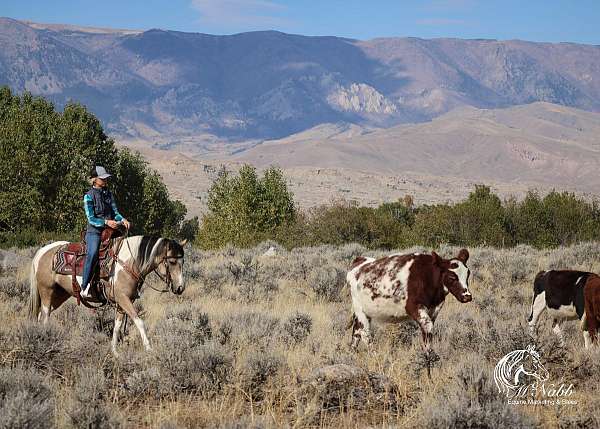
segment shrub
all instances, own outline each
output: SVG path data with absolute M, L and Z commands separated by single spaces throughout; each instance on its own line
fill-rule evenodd
M 282 327 L 283 339 L 287 344 L 298 344 L 305 340 L 310 333 L 312 328 L 312 319 L 309 314 L 297 312 L 291 316 L 284 322 Z
M 507 404 L 505 397 L 498 393 L 495 385 L 488 375 L 493 372 L 486 361 L 477 355 L 469 354 L 463 355 L 460 362 L 453 370 L 454 374 L 451 381 L 440 385 L 440 389 L 430 393 L 421 402 L 420 423 L 423 427 L 434 428 L 483 428 L 506 427 L 532 428 L 536 426 L 536 422 L 528 415 L 519 413 L 518 408 Z
M 308 276 L 308 284 L 318 298 L 328 301 L 341 301 L 341 292 L 345 285 L 346 272 L 338 268 L 325 266 L 314 269 Z
M 50 428 L 54 426 L 54 413 L 55 405 L 52 385 L 37 372 L 30 369 L 0 367 L 0 428 Z
M 283 361 L 280 357 L 265 353 L 254 354 L 246 355 L 238 378 L 240 386 L 245 393 L 251 396 L 253 400 L 260 400 L 263 395 L 263 388 L 267 381 L 276 375 L 283 365 Z
M 60 371 L 61 368 L 70 365 L 70 361 L 71 357 L 65 344 L 66 333 L 52 320 L 46 325 L 31 321 L 26 321 L 16 327 L 16 331 L 11 332 L 12 339 L 11 339 L 15 352 L 15 358 L 29 366 L 45 369 L 52 369 Z
M 230 337 L 234 342 L 236 347 L 251 345 L 264 349 L 271 345 L 273 341 L 277 339 L 278 329 L 280 325 L 280 320 L 265 313 L 253 312 L 244 312 L 230 318 L 226 326 L 231 326 Z
M 68 411 L 67 415 L 73 427 L 104 428 L 112 428 L 119 427 L 120 424 L 113 411 L 108 409 L 104 402 L 107 398 L 108 384 L 102 371 L 95 368 L 86 367 L 80 370 L 80 376 L 74 387 L 73 392 L 72 402 Z

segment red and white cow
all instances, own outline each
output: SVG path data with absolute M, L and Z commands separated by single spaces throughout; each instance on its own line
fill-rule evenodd
M 429 348 L 432 337 L 433 325 L 443 305 L 446 295 L 450 292 L 461 302 L 466 303 L 473 299 L 468 287 L 470 271 L 466 265 L 469 255 L 467 249 L 462 249 L 456 258 L 444 259 L 434 252 L 430 254 L 395 254 L 377 259 L 358 256 L 352 263 L 346 278 L 351 290 L 353 312 L 352 329 L 352 347 L 357 348 L 361 339 L 368 345 L 370 341 L 370 327 L 371 321 L 387 323 L 404 320 L 411 318 L 417 322 L 421 329 L 425 348 Z

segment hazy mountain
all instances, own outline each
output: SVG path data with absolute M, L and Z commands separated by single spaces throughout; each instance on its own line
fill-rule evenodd
M 277 164 L 285 168 L 305 167 L 344 168 L 388 175 L 414 174 L 441 177 L 456 177 L 477 182 L 498 183 L 575 189 L 582 192 L 597 193 L 600 189 L 600 113 L 589 112 L 548 103 L 536 103 L 503 109 L 485 110 L 468 107 L 455 110 L 425 123 L 404 125 L 364 132 L 354 131 L 348 136 L 348 130 L 335 124 L 323 125 L 283 139 L 265 142 L 233 156 L 232 160 L 263 166 Z
M 112 133 L 129 138 L 160 138 L 163 142 L 193 144 L 214 140 L 281 138 L 326 123 L 352 123 L 364 127 L 387 127 L 434 118 L 456 107 L 494 108 L 543 101 L 594 111 L 600 111 L 600 47 L 587 45 L 536 43 L 520 41 L 396 38 L 361 41 L 335 37 L 309 37 L 269 31 L 223 36 L 156 30 L 143 31 L 92 29 L 63 25 L 32 24 L 4 18 L 0 22 L 0 82 L 18 91 L 26 90 L 51 98 L 60 106 L 70 98 L 84 103 L 100 116 Z

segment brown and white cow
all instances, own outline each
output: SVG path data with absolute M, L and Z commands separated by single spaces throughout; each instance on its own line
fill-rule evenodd
M 444 259 L 434 252 L 430 254 L 395 254 L 377 259 L 359 256 L 352 263 L 346 278 L 351 290 L 353 311 L 352 328 L 352 347 L 356 349 L 361 339 L 368 345 L 370 341 L 370 325 L 372 321 L 386 323 L 405 320 L 411 318 L 417 322 L 421 329 L 425 348 L 430 347 L 433 325 L 442 307 L 447 294 L 452 293 L 458 301 L 465 303 L 473 299 L 468 287 L 470 271 L 466 264 L 470 254 L 463 248 L 455 259 Z
M 600 323 L 600 277 L 594 273 L 572 270 L 551 270 L 538 272 L 534 281 L 533 297 L 530 315 L 528 321 L 532 334 L 535 334 L 536 328 L 540 315 L 547 309 L 553 320 L 553 331 L 563 342 L 562 331 L 560 326 L 563 321 L 580 319 L 585 348 L 589 348 L 597 340 L 597 330 Z

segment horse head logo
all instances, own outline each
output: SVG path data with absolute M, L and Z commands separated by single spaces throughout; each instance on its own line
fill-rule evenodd
M 538 382 L 542 382 L 548 379 L 549 374 L 540 361 L 540 356 L 533 345 L 529 345 L 525 350 L 516 350 L 505 355 L 497 364 L 494 371 L 494 379 L 499 392 L 504 393 L 508 396 L 525 383 L 523 382 L 534 379 Z

